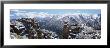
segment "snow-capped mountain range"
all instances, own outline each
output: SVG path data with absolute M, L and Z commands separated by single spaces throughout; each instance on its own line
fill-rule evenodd
M 42 13 L 38 13 L 40 14 L 28 15 L 30 16 L 27 15 L 23 16 L 25 15 L 21 16 L 13 16 L 15 17 L 12 16 L 9 18 L 13 19 L 26 18 L 35 18 L 39 23 L 39 25 L 42 26 L 40 27 L 44 29 L 44 28 L 48 30 L 51 30 L 55 32 L 61 32 L 61 31 L 63 27 L 64 21 L 67 21 L 69 25 L 74 24 L 86 24 L 86 26 L 93 27 L 95 29 L 101 29 L 101 14 L 86 14 L 82 13 L 81 15 L 81 13 L 67 14 L 52 14 Z M 25 17 L 25 16 L 26 16 L 27 17 Z M 32 16 L 33 17 L 31 17 L 31 16 Z

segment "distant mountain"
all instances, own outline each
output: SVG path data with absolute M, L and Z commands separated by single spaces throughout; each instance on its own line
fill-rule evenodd
M 47 15 L 46 16 L 45 18 L 39 18 L 37 15 L 36 20 L 40 22 L 39 23 L 41 27 L 42 28 L 46 28 L 44 29 L 50 30 L 56 32 L 62 32 L 62 28 L 63 28 L 64 21 L 68 21 L 68 23 L 69 25 L 74 24 L 85 24 L 89 27 L 93 27 L 95 29 L 99 29 L 100 31 L 101 27 L 101 16 L 98 14 L 90 14 L 92 15 L 86 14 L 68 14 L 64 15 L 52 15 L 54 16 L 50 15 L 51 16 Z

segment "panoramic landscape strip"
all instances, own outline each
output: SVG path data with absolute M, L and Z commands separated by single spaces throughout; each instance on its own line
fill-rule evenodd
M 13 39 L 100 39 L 101 37 L 101 9 L 10 9 L 10 38 Z

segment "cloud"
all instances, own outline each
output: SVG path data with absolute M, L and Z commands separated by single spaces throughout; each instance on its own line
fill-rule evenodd
M 20 11 L 17 9 L 12 9 L 9 11 L 18 12 Z
M 26 11 L 26 10 L 18 10 L 18 9 L 12 9 L 11 11 L 13 11 L 14 13 L 11 14 L 10 16 L 17 16 L 17 17 L 23 17 L 24 18 L 25 17 L 25 18 L 34 18 L 34 17 L 40 17 L 40 18 L 50 17 L 50 16 L 52 17 L 52 16 L 54 16 L 54 15 L 58 15 L 58 14 L 49 14 L 48 12 L 37 12 L 37 11 L 36 12 L 34 11 L 33 13 L 32 11 Z M 70 15 L 70 16 L 72 15 L 73 16 L 74 15 L 74 16 L 77 16 L 77 15 L 81 14 L 85 16 L 90 16 L 90 14 L 87 14 L 87 13 L 79 13 L 79 11 L 77 11 L 76 13 L 71 13 L 71 12 L 65 13 L 65 14 L 61 14 L 61 16 L 58 17 L 58 19 L 64 18 L 63 17 Z M 94 17 L 96 17 L 95 14 Z M 60 14 L 59 15 L 60 15 Z
M 12 12 L 16 12 L 19 13 L 17 12 L 23 13 L 27 12 L 27 11 L 16 9 L 11 9 Z
M 44 12 L 36 13 L 38 12 L 24 12 L 16 10 L 12 10 L 14 11 L 18 11 L 16 13 L 12 13 L 16 15 L 16 16 L 28 18 L 33 18 L 38 16 L 43 18 L 47 16 L 48 14 Z

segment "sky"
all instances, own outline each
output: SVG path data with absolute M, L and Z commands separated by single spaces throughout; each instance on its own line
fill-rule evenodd
M 101 10 L 99 9 L 11 9 L 10 12 L 11 10 L 11 14 L 18 13 L 16 12 L 26 13 L 31 12 L 36 13 L 45 12 L 43 13 L 54 14 L 60 14 L 73 13 L 81 13 L 94 14 L 100 14 L 101 12 Z
M 36 16 L 46 17 L 45 16 L 45 15 L 52 14 L 62 14 L 60 15 L 65 14 L 76 14 L 74 13 L 78 14 L 76 13 L 84 14 L 82 13 L 87 14 L 101 14 L 101 9 L 10 9 L 10 17 L 13 18 L 17 18 L 21 17 L 19 18 L 25 17 L 32 18 Z

